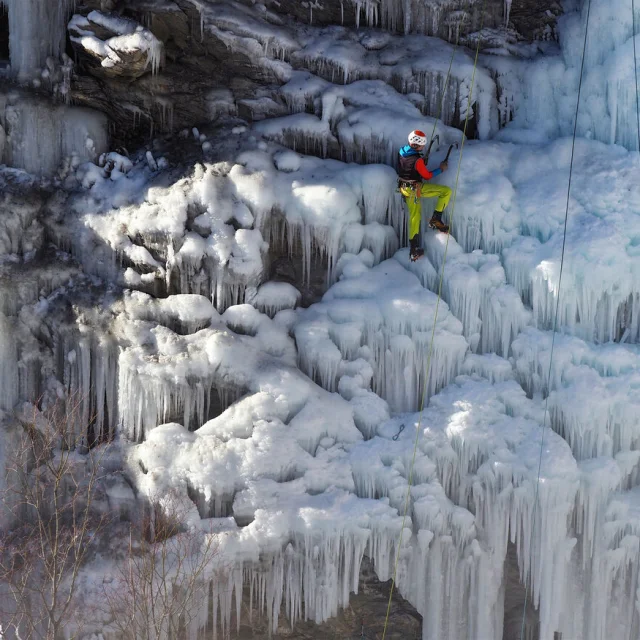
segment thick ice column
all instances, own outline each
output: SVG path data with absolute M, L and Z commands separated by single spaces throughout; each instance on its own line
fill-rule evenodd
M 58 169 L 64 159 L 75 155 L 81 161 L 93 161 L 107 149 L 107 119 L 102 113 L 82 108 L 72 108 L 64 106 L 54 106 L 50 103 L 16 95 L 7 104 L 4 112 L 0 113 L 0 122 L 4 123 L 8 135 L 4 156 L 7 164 L 34 174 L 51 175 Z
M 0 368 L 0 410 L 12 411 L 18 399 L 19 385 L 18 362 L 18 355 L 16 342 L 16 338 L 14 334 L 13 323 L 15 319 L 6 316 L 0 312 L 0 361 L 3 365 Z
M 21 81 L 28 80 L 45 66 L 47 57 L 59 58 L 64 49 L 66 33 L 66 17 L 71 5 L 71 0 L 3 0 L 8 7 L 9 17 L 11 70 L 13 75 Z
M 448 238 L 447 262 L 444 267 L 442 296 L 454 314 L 463 324 L 464 334 L 474 351 L 485 353 L 493 352 L 504 357 L 509 355 L 511 340 L 529 323 L 531 314 L 525 308 L 516 290 L 506 283 L 506 276 L 498 257 L 493 254 L 484 254 L 480 249 L 466 254 L 454 239 Z M 443 260 L 447 238 L 442 234 L 427 233 L 424 239 L 427 257 L 439 273 L 443 268 Z M 439 280 L 434 281 L 426 276 L 424 264 L 410 263 L 406 266 L 423 280 L 423 284 L 437 291 Z

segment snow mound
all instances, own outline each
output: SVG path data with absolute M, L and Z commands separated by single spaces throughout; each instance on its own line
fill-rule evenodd
M 255 296 L 251 300 L 251 304 L 261 311 L 272 317 L 278 312 L 285 309 L 294 309 L 299 303 L 301 298 L 301 294 L 297 288 L 290 284 L 285 282 L 275 282 L 271 281 L 260 286 Z
M 132 168 L 113 156 L 105 169 L 91 164 L 80 165 L 75 177 L 85 188 L 70 197 L 67 207 L 49 221 L 49 229 L 63 246 L 70 246 L 87 271 L 111 281 L 150 292 L 193 293 L 209 296 L 220 311 L 244 301 L 246 292 L 256 288 L 263 282 L 266 253 L 301 254 L 302 282 L 309 280 L 312 256 L 318 255 L 325 260 L 328 281 L 335 280 L 334 268 L 341 253 L 369 248 L 378 262 L 396 251 L 405 226 L 403 209 L 395 193 L 395 172 L 382 165 L 363 166 L 296 155 L 275 145 L 257 149 L 249 141 L 247 150 L 236 156 L 236 163 L 198 164 L 188 177 L 175 178 L 171 169 L 154 175 L 143 159 Z

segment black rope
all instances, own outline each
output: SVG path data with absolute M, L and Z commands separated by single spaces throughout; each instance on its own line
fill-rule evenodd
M 547 420 L 553 357 L 560 304 L 560 296 L 566 244 L 570 197 L 577 131 L 580 100 L 585 61 L 590 14 L 591 0 L 587 0 L 587 11 L 584 40 L 575 116 L 567 193 L 565 216 L 564 221 L 563 238 L 556 307 L 554 320 L 548 377 L 548 385 L 543 422 L 537 478 L 533 509 L 531 541 L 533 544 L 535 528 L 535 518 L 538 500 L 541 470 L 544 447 L 544 441 Z M 525 626 L 530 579 L 525 581 L 525 595 L 520 640 L 524 640 Z

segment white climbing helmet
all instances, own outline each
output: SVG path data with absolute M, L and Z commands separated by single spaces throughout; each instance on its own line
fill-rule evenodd
M 409 134 L 408 138 L 409 144 L 414 145 L 426 146 L 427 139 L 425 133 L 419 130 L 414 130 Z

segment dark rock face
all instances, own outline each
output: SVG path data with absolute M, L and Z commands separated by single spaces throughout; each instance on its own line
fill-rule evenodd
M 310 621 L 300 622 L 292 629 L 286 618 L 281 616 L 277 633 L 270 636 L 275 640 L 375 640 L 382 637 L 384 629 L 391 585 L 391 581 L 381 583 L 374 573 L 371 562 L 365 557 L 363 561 L 360 575 L 359 594 L 351 596 L 348 608 L 342 611 L 334 618 L 320 625 Z M 421 640 L 422 618 L 411 605 L 394 590 L 385 635 L 388 640 Z M 241 621 L 240 632 L 237 636 L 238 640 L 262 640 L 269 637 L 268 620 L 255 617 L 250 625 L 246 619 Z M 249 610 L 247 604 L 242 610 Z
M 281 84 L 275 76 L 266 69 L 256 65 L 251 56 L 235 52 L 231 60 L 227 47 L 221 39 L 202 34 L 200 17 L 191 4 L 185 2 L 183 7 L 171 2 L 136 3 L 136 12 L 121 5 L 124 15 L 148 24 L 148 28 L 163 44 L 165 52 L 165 64 L 157 75 L 153 75 L 149 66 L 141 74 L 130 72 L 128 82 L 114 74 L 95 73 L 95 65 L 82 58 L 76 70 L 72 87 L 72 99 L 74 103 L 91 107 L 107 113 L 115 126 L 113 133 L 115 144 L 132 145 L 141 142 L 158 133 L 174 131 L 200 123 L 216 121 L 209 98 L 213 91 L 223 88 L 230 89 L 236 102 L 241 105 L 243 100 L 271 96 L 273 88 Z M 241 115 L 251 120 L 255 114 L 246 107 Z M 140 65 L 133 62 L 133 68 L 139 70 Z M 274 111 L 261 115 L 279 115 Z M 93 5 L 83 6 L 83 13 Z
M 555 0 L 513 0 L 510 13 L 510 23 L 527 41 L 556 39 L 556 20 L 563 12 L 561 5 Z

